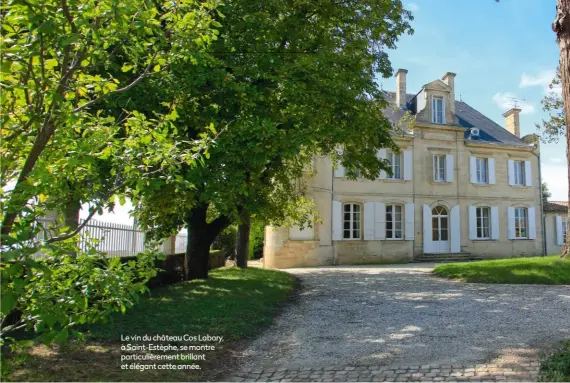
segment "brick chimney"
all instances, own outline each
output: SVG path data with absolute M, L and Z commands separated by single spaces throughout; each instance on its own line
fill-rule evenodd
M 442 78 L 442 81 L 446 84 L 451 88 L 450 94 L 449 107 L 452 114 L 455 114 L 455 94 L 454 81 L 456 74 L 451 72 L 447 72 Z
M 399 69 L 396 73 L 396 105 L 401 108 L 405 107 L 407 103 L 406 90 L 406 75 L 409 71 L 405 69 Z
M 505 129 L 516 136 L 520 138 L 520 129 L 519 114 L 522 110 L 518 108 L 513 108 L 503 114 L 505 121 Z

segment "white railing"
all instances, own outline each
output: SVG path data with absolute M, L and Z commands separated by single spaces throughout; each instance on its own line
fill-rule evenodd
M 115 223 L 99 221 L 91 219 L 81 230 L 77 237 L 79 240 L 79 248 L 83 251 L 88 251 L 90 246 L 93 245 L 100 251 L 105 253 L 111 257 L 123 257 L 134 256 L 148 249 L 145 243 L 145 233 L 132 225 L 119 224 Z M 47 239 L 56 234 L 50 227 L 54 221 L 46 219 L 40 219 L 40 224 L 45 228 L 40 233 L 38 239 Z M 186 251 L 187 232 L 181 232 L 176 236 L 175 249 L 175 253 L 182 253 Z M 81 218 L 79 224 L 81 224 L 85 221 Z

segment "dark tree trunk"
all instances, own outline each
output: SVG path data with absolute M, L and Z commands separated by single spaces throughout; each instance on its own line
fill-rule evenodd
M 80 212 L 81 204 L 79 200 L 71 200 L 66 204 L 65 209 L 65 226 L 71 227 L 69 231 L 75 231 L 79 225 L 79 216 Z
M 230 220 L 225 216 L 220 216 L 210 223 L 207 222 L 206 215 L 208 209 L 208 205 L 201 205 L 192 209 L 188 215 L 186 222 L 188 229 L 188 239 L 184 265 L 184 275 L 186 280 L 201 279 L 208 278 L 209 264 L 209 254 L 210 248 L 214 240 L 221 231 L 230 224 Z
M 568 200 L 570 204 L 570 131 L 568 128 L 570 125 L 570 0 L 557 0 L 556 12 L 556 16 L 552 26 L 553 30 L 556 34 L 560 49 L 560 54 L 559 67 L 562 86 L 562 94 L 564 109 L 566 132 L 566 142 L 567 146 L 566 151 L 568 167 L 568 179 L 569 191 Z M 562 250 L 561 257 L 569 257 L 570 253 L 568 238 Z M 568 217 L 570 219 L 570 208 Z
M 236 256 L 235 263 L 237 267 L 243 268 L 247 268 L 247 265 L 249 253 L 250 222 L 250 217 L 248 213 L 244 213 L 242 217 L 242 221 L 238 227 L 237 237 L 236 244 Z

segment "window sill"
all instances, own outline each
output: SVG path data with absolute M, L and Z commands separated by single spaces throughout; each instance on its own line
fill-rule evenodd
M 508 185 L 512 187 L 512 188 L 519 189 L 531 189 L 532 187 L 533 186 L 519 185 Z
M 437 181 L 431 180 L 433 181 L 428 181 L 432 184 L 437 185 L 452 185 L 453 183 L 454 182 L 444 181 Z
M 386 178 L 384 179 L 378 179 L 380 180 L 388 182 L 401 183 L 411 182 L 411 180 L 398 179 L 394 179 Z
M 478 242 L 482 242 L 497 241 L 497 239 L 485 238 L 479 238 L 475 239 L 471 239 L 471 241 Z
M 533 241 L 537 239 L 523 238 L 513 238 L 510 240 L 517 241 Z
M 474 182 L 476 183 L 471 183 L 472 185 L 480 187 L 489 187 L 494 185 L 495 184 L 484 183 Z

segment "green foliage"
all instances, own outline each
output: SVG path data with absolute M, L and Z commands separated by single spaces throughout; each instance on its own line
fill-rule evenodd
M 465 263 L 453 263 L 440 265 L 435 268 L 434 273 L 437 275 L 448 278 L 459 279 L 466 282 L 481 283 L 537 284 L 560 285 L 570 284 L 570 260 L 562 259 L 558 256 L 550 256 L 548 257 L 517 258 L 475 262 Z
M 237 237 L 237 225 L 230 225 L 219 234 L 214 240 L 212 246 L 215 249 L 220 250 L 224 253 L 226 257 L 234 257 Z
M 253 219 L 251 223 L 249 242 L 249 252 L 248 259 L 256 259 L 261 257 L 263 253 L 265 223 L 261 220 L 257 219 Z
M 541 186 L 542 190 L 542 194 L 543 202 L 548 202 L 552 195 L 548 188 L 548 187 L 547 183 L 543 182 Z
M 566 382 L 570 381 L 570 341 L 566 341 L 559 350 L 557 350 L 542 360 L 540 366 L 539 381 L 546 382 Z
M 391 139 L 392 123 L 382 114 L 387 105 L 376 81 L 378 76 L 392 76 L 392 68 L 385 51 L 394 48 L 399 36 L 410 31 L 411 16 L 399 0 L 376 0 L 366 2 L 297 1 L 293 2 L 245 0 L 238 3 L 226 3 L 219 8 L 225 16 L 217 38 L 209 47 L 209 58 L 192 64 L 174 67 L 170 75 L 148 78 L 143 105 L 159 105 L 166 100 L 175 105 L 179 116 L 178 135 L 171 137 L 178 142 L 195 138 L 207 131 L 212 122 L 219 134 L 203 167 L 181 168 L 174 174 L 192 185 L 193 189 L 175 188 L 163 184 L 138 196 L 140 223 L 171 232 L 191 223 L 196 207 L 208 208 L 208 218 L 202 228 L 222 217 L 226 223 L 237 222 L 243 211 L 264 217 L 269 224 L 306 223 L 315 212 L 314 205 L 306 198 L 303 178 L 315 157 L 332 155 L 334 161 L 342 162 L 349 175 L 359 171 L 363 177 L 374 179 L 385 164 L 377 158 L 377 148 L 396 147 Z M 149 116 L 153 110 L 149 107 L 145 113 Z
M 562 86 L 559 69 L 556 76 L 552 81 L 549 87 L 551 91 L 541 102 L 543 106 L 543 110 L 549 113 L 549 120 L 542 120 L 541 124 L 536 124 L 537 129 L 542 132 L 542 137 L 543 141 L 551 143 L 552 142 L 558 142 L 560 137 L 566 135 L 566 128 L 565 117 L 563 107 L 563 100 L 559 92 L 554 91 Z
M 150 117 L 139 112 L 121 94 L 137 90 L 148 78 L 168 75 L 174 65 L 197 62 L 203 55 L 203 50 L 217 37 L 219 24 L 214 18 L 223 18 L 217 10 L 218 0 L 199 2 L 191 0 L 179 2 L 140 0 L 121 2 L 110 0 L 97 1 L 11 0 L 2 4 L 1 73 L 2 96 L 1 100 L 0 195 L 2 214 L 2 249 L 1 259 L 3 300 L 1 320 L 4 334 L 21 327 L 32 327 L 47 340 L 63 341 L 77 324 L 98 322 L 116 310 L 122 311 L 132 305 L 146 280 L 155 273 L 149 253 L 133 264 L 122 265 L 113 260 L 106 261 L 93 247 L 86 255 L 79 252 L 73 238 L 78 231 L 65 227 L 61 214 L 69 200 L 90 204 L 90 217 L 104 208 L 112 209 L 116 193 L 122 201 L 127 196 L 153 187 L 157 181 L 148 176 L 178 166 L 194 167 L 202 161 L 216 132 L 209 131 L 181 144 L 167 139 L 176 129 L 176 108 L 157 109 Z M 41 217 L 53 211 L 60 213 L 47 238 L 39 238 Z M 4 327 L 8 312 L 22 312 L 21 320 L 15 325 Z M 46 256 L 38 262 L 34 256 L 40 250 Z M 166 180 L 178 186 L 177 180 Z

